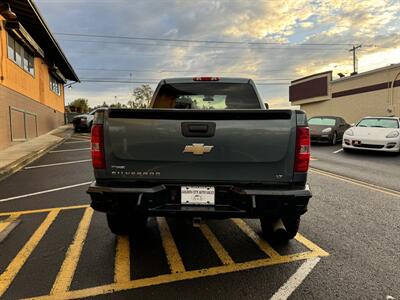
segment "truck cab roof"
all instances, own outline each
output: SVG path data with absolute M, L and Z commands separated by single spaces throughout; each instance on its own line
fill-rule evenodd
M 254 82 L 249 78 L 225 77 L 215 77 L 209 76 L 205 77 L 200 76 L 198 77 L 192 77 L 168 78 L 161 81 L 167 84 L 179 83 L 208 82 L 212 82 L 233 83 L 247 83 Z

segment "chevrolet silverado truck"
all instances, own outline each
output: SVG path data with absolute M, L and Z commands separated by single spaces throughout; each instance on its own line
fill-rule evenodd
M 142 230 L 149 216 L 189 217 L 194 219 L 260 218 L 264 238 L 293 239 L 299 229 L 300 216 L 306 212 L 308 203 L 312 195 L 307 183 L 307 174 L 310 157 L 310 136 L 305 113 L 299 110 L 274 110 L 266 109 L 252 80 L 239 78 L 197 77 L 167 79 L 161 81 L 155 91 L 149 109 L 117 109 L 111 108 L 97 111 L 92 129 L 91 148 L 95 180 L 88 189 L 93 209 L 106 213 L 110 230 L 116 234 L 122 234 L 131 229 Z

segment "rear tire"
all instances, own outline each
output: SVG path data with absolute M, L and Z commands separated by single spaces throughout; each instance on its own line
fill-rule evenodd
M 298 232 L 299 227 L 300 223 L 300 216 L 285 216 L 287 217 L 282 217 L 282 221 L 286 229 L 287 230 L 279 230 L 275 232 L 273 230 L 273 223 L 278 219 L 274 218 L 260 218 L 260 221 L 262 229 L 263 237 L 267 240 L 275 242 L 286 243 L 291 239 L 295 237 Z
M 338 133 L 334 132 L 332 137 L 331 142 L 332 145 L 336 145 L 337 143 L 337 134 Z
M 285 226 L 287 234 L 287 238 L 289 239 L 293 239 L 297 234 L 300 226 L 300 216 L 288 216 L 282 218 L 283 223 Z
M 117 235 L 125 235 L 131 232 L 136 233 L 142 233 L 145 229 L 147 222 L 148 217 L 144 215 L 140 214 L 132 214 L 132 215 L 120 213 L 112 214 L 106 213 L 108 226 L 111 232 Z
M 128 221 L 129 219 L 127 215 L 117 214 L 113 214 L 107 213 L 106 216 L 107 216 L 107 220 L 108 226 L 111 232 L 118 235 L 123 235 L 128 233 L 129 231 L 129 223 Z

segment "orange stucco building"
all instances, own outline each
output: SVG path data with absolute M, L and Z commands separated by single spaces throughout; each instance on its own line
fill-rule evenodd
M 15 0 L 8 4 L 0 1 L 0 149 L 6 148 L 16 142 L 21 142 L 45 133 L 63 124 L 64 120 L 64 84 L 69 80 L 78 82 L 78 78 L 33 2 L 29 0 Z

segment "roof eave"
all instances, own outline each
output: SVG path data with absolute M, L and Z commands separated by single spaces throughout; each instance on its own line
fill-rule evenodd
M 70 70 L 72 76 L 67 76 L 73 78 L 68 78 L 68 79 L 76 82 L 80 82 L 79 78 L 71 65 L 65 55 L 57 41 L 55 39 L 43 17 L 41 15 L 38 9 L 32 0 L 27 0 L 28 4 L 31 6 L 32 10 L 33 11 L 48 35 L 57 49 L 61 55 L 64 61 Z

